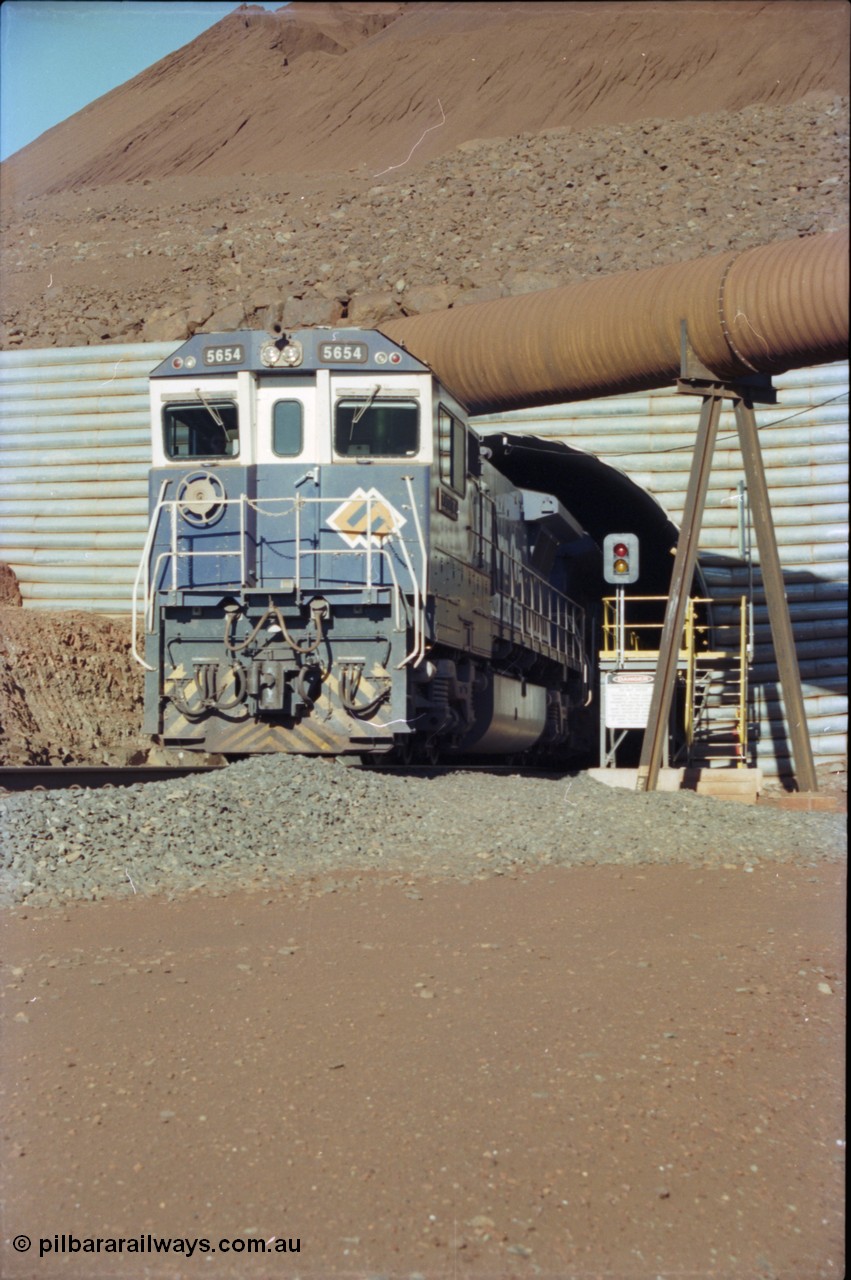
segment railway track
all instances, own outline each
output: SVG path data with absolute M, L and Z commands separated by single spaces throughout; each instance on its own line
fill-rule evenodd
M 103 789 L 109 787 L 120 787 L 179 778 L 194 774 L 210 772 L 222 766 L 193 764 L 176 766 L 145 765 L 120 767 L 92 765 L 0 767 L 0 793 L 63 789 Z
M 64 789 L 102 789 L 162 781 L 215 771 L 226 766 L 225 762 L 218 764 L 113 766 L 97 765 L 37 766 L 0 766 L 0 794 L 7 793 Z M 549 777 L 555 771 L 529 765 L 519 765 L 462 763 L 452 764 L 438 763 L 433 765 L 389 764 L 381 766 L 380 772 L 391 775 L 437 776 L 452 773 L 484 773 L 505 776 L 515 775 Z M 352 759 L 352 767 L 363 767 Z

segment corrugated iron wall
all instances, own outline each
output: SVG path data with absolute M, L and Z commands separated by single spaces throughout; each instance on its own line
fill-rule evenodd
M 757 408 L 756 413 L 816 763 L 845 762 L 847 751 L 848 450 L 848 364 L 840 363 L 787 372 L 773 379 L 779 395 L 777 406 Z M 621 470 L 656 498 L 675 524 L 680 524 L 700 407 L 699 399 L 665 390 L 479 417 L 476 426 L 558 439 L 596 455 Z M 757 761 L 768 775 L 789 771 L 789 747 L 755 540 L 751 535 L 740 450 L 732 408 L 725 408 L 720 424 L 700 542 L 700 562 L 710 593 L 717 597 L 746 592 L 753 577 L 755 606 L 753 683 L 758 726 Z M 715 618 L 732 620 L 729 610 L 716 605 Z
M 149 454 L 147 373 L 179 344 L 161 343 L 0 353 L 0 558 L 14 568 L 27 609 L 75 608 L 126 614 L 146 526 L 146 472 Z M 848 365 L 843 363 L 785 373 L 775 378 L 779 404 L 756 411 L 817 763 L 845 759 L 847 724 Z M 477 418 L 476 425 L 555 438 L 598 455 L 649 491 L 677 524 L 681 515 L 700 401 L 662 390 Z M 701 540 L 701 564 L 711 591 L 720 595 L 748 589 L 747 519 L 743 520 L 743 474 L 732 410 L 724 410 Z M 759 763 L 769 773 L 786 771 L 788 756 L 767 614 L 760 591 L 755 542 L 751 559 L 756 565 L 755 676 L 760 724 Z
M 18 577 L 25 608 L 78 608 L 110 613 L 128 613 L 133 579 L 147 528 L 147 469 L 151 452 L 147 373 L 180 344 L 168 343 L 0 352 L 0 558 L 11 565 Z

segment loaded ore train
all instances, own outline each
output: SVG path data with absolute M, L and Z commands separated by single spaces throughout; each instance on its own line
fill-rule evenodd
M 427 366 L 379 331 L 348 329 L 195 335 L 152 372 L 150 380 L 153 433 L 149 528 L 135 589 L 134 619 L 144 617 L 144 653 L 134 632 L 134 653 L 146 668 L 145 729 L 162 748 L 233 756 L 275 751 L 433 762 L 440 758 L 551 753 L 562 759 L 592 750 L 595 742 L 594 640 L 601 585 L 599 546 L 555 495 L 512 483 L 470 427 L 465 410 Z

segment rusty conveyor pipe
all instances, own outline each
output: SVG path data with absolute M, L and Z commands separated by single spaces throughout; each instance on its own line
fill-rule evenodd
M 848 347 L 848 229 L 646 270 L 620 273 L 540 292 L 384 322 L 380 329 L 430 366 L 473 415 L 651 389 L 671 383 L 680 375 L 681 320 L 686 320 L 692 350 L 705 367 L 729 382 L 754 373 L 771 374 L 845 358 Z

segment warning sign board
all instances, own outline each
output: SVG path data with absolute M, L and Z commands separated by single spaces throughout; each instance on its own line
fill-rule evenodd
M 654 680 L 654 672 L 616 672 L 606 673 L 604 687 L 605 722 L 606 728 L 645 728 L 648 720 Z

